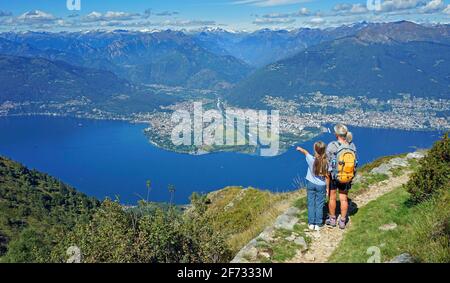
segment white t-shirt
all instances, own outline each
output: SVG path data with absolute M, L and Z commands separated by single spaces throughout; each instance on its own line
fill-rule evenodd
M 306 161 L 308 165 L 307 175 L 306 176 L 306 180 L 307 180 L 316 185 L 322 186 L 326 185 L 325 177 L 319 176 L 315 176 L 313 172 L 314 172 L 313 168 L 315 159 L 311 154 L 307 154 L 306 157 Z

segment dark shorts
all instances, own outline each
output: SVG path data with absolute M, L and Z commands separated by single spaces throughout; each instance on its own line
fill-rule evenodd
M 339 190 L 341 192 L 348 192 L 351 188 L 351 183 L 346 184 L 342 184 L 335 180 L 331 180 L 330 186 L 330 190 Z

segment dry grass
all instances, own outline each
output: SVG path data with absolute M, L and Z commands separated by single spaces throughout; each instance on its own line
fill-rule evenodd
M 241 248 L 260 233 L 276 219 L 281 214 L 292 205 L 294 201 L 305 194 L 301 191 L 295 191 L 287 193 L 275 193 L 249 188 L 245 189 L 240 187 L 229 187 L 213 193 L 208 196 L 211 201 L 207 212 L 214 218 L 215 227 L 223 232 L 229 237 L 228 243 L 233 252 L 237 252 Z

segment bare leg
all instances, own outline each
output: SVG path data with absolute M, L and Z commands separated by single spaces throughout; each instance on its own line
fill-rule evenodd
M 338 191 L 334 189 L 329 191 L 329 212 L 330 216 L 335 217 L 336 215 L 336 198 L 337 200 L 336 191 Z
M 348 210 L 348 192 L 344 191 L 340 192 L 339 191 L 340 205 L 341 215 L 341 219 L 346 219 Z

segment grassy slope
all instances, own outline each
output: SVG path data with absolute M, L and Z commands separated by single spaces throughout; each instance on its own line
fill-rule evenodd
M 374 246 L 380 248 L 382 262 L 387 261 L 404 252 L 408 252 L 420 262 L 450 262 L 449 237 L 450 208 L 448 204 L 450 199 L 450 192 L 446 190 L 432 199 L 416 206 L 411 205 L 408 201 L 410 195 L 401 187 L 370 203 L 359 211 L 352 219 L 352 224 L 343 240 L 330 259 L 331 262 L 366 262 L 370 256 L 366 253 L 368 248 Z M 383 231 L 378 227 L 390 223 L 396 223 L 398 228 L 388 231 Z
M 225 233 L 228 238 L 228 242 L 233 251 L 236 252 L 251 240 L 257 236 L 264 228 L 272 223 L 275 219 L 280 214 L 291 205 L 293 201 L 303 194 L 297 191 L 286 193 L 274 193 L 250 188 L 244 189 L 240 187 L 229 187 L 222 190 L 214 192 L 208 195 L 211 202 L 208 208 L 208 213 L 214 217 L 215 228 Z
M 406 252 L 410 254 L 419 262 L 450 262 L 450 208 L 448 204 L 450 199 L 450 184 L 443 183 L 443 187 L 436 188 L 437 192 L 429 199 L 416 205 L 412 201 L 412 196 L 406 191 L 406 186 L 398 188 L 391 192 L 371 202 L 361 209 L 357 214 L 352 217 L 352 223 L 339 246 L 330 258 L 330 262 L 367 262 L 370 256 L 367 252 L 368 247 L 379 247 L 381 254 L 381 261 L 387 261 L 400 254 Z M 409 171 L 420 172 L 425 161 L 410 160 Z M 384 231 L 379 228 L 383 225 L 392 223 L 398 224 L 395 229 Z M 406 169 L 398 168 L 390 171 L 394 177 L 404 173 Z M 407 186 L 417 186 L 417 181 L 412 181 Z M 437 158 L 442 164 L 445 160 Z M 429 152 L 440 153 L 433 149 Z M 412 178 L 418 178 L 415 174 Z
M 245 189 L 238 187 L 229 187 L 209 194 L 210 203 L 208 211 L 214 218 L 216 229 L 223 230 L 229 239 L 228 243 L 235 253 L 252 239 L 254 238 L 268 226 L 282 213 L 290 206 L 294 206 L 300 209 L 300 219 L 302 223 L 307 221 L 306 199 L 304 190 L 281 194 L 258 190 L 253 188 Z M 351 197 L 364 191 L 364 188 L 371 184 L 380 182 L 387 179 L 388 175 L 374 174 L 369 174 L 370 170 L 391 159 L 402 155 L 391 156 L 383 157 L 363 166 L 359 170 L 359 174 L 365 177 L 351 190 Z M 282 262 L 293 257 L 296 249 L 292 247 L 292 243 L 287 241 L 283 241 L 270 247 L 274 253 L 274 260 Z M 300 235 L 303 235 L 304 225 L 298 224 L 293 231 Z M 278 231 L 278 233 L 291 234 L 284 231 Z
M 399 157 L 405 157 L 407 154 L 401 154 L 399 155 L 386 156 L 375 160 L 372 162 L 365 165 L 358 169 L 359 180 L 355 182 L 352 189 L 349 194 L 349 197 L 352 198 L 365 192 L 369 186 L 389 179 L 389 176 L 385 174 L 379 174 L 369 173 L 372 169 L 390 161 L 391 159 Z M 284 262 L 294 257 L 298 248 L 294 243 L 284 240 L 285 236 L 289 236 L 292 232 L 280 230 L 277 233 L 284 236 L 278 238 L 282 239 L 267 247 L 273 251 L 273 255 L 272 260 L 278 262 Z M 299 215 L 300 223 L 295 227 L 293 232 L 297 234 L 304 237 L 308 243 L 311 239 L 303 232 L 306 227 L 305 223 L 307 222 L 307 209 L 306 198 L 302 195 L 293 201 L 293 206 L 297 207 L 300 211 Z M 404 174 L 406 170 L 414 170 L 417 166 L 417 161 L 412 159 L 408 161 L 410 165 L 407 169 L 401 168 L 392 169 L 391 172 L 394 177 Z

